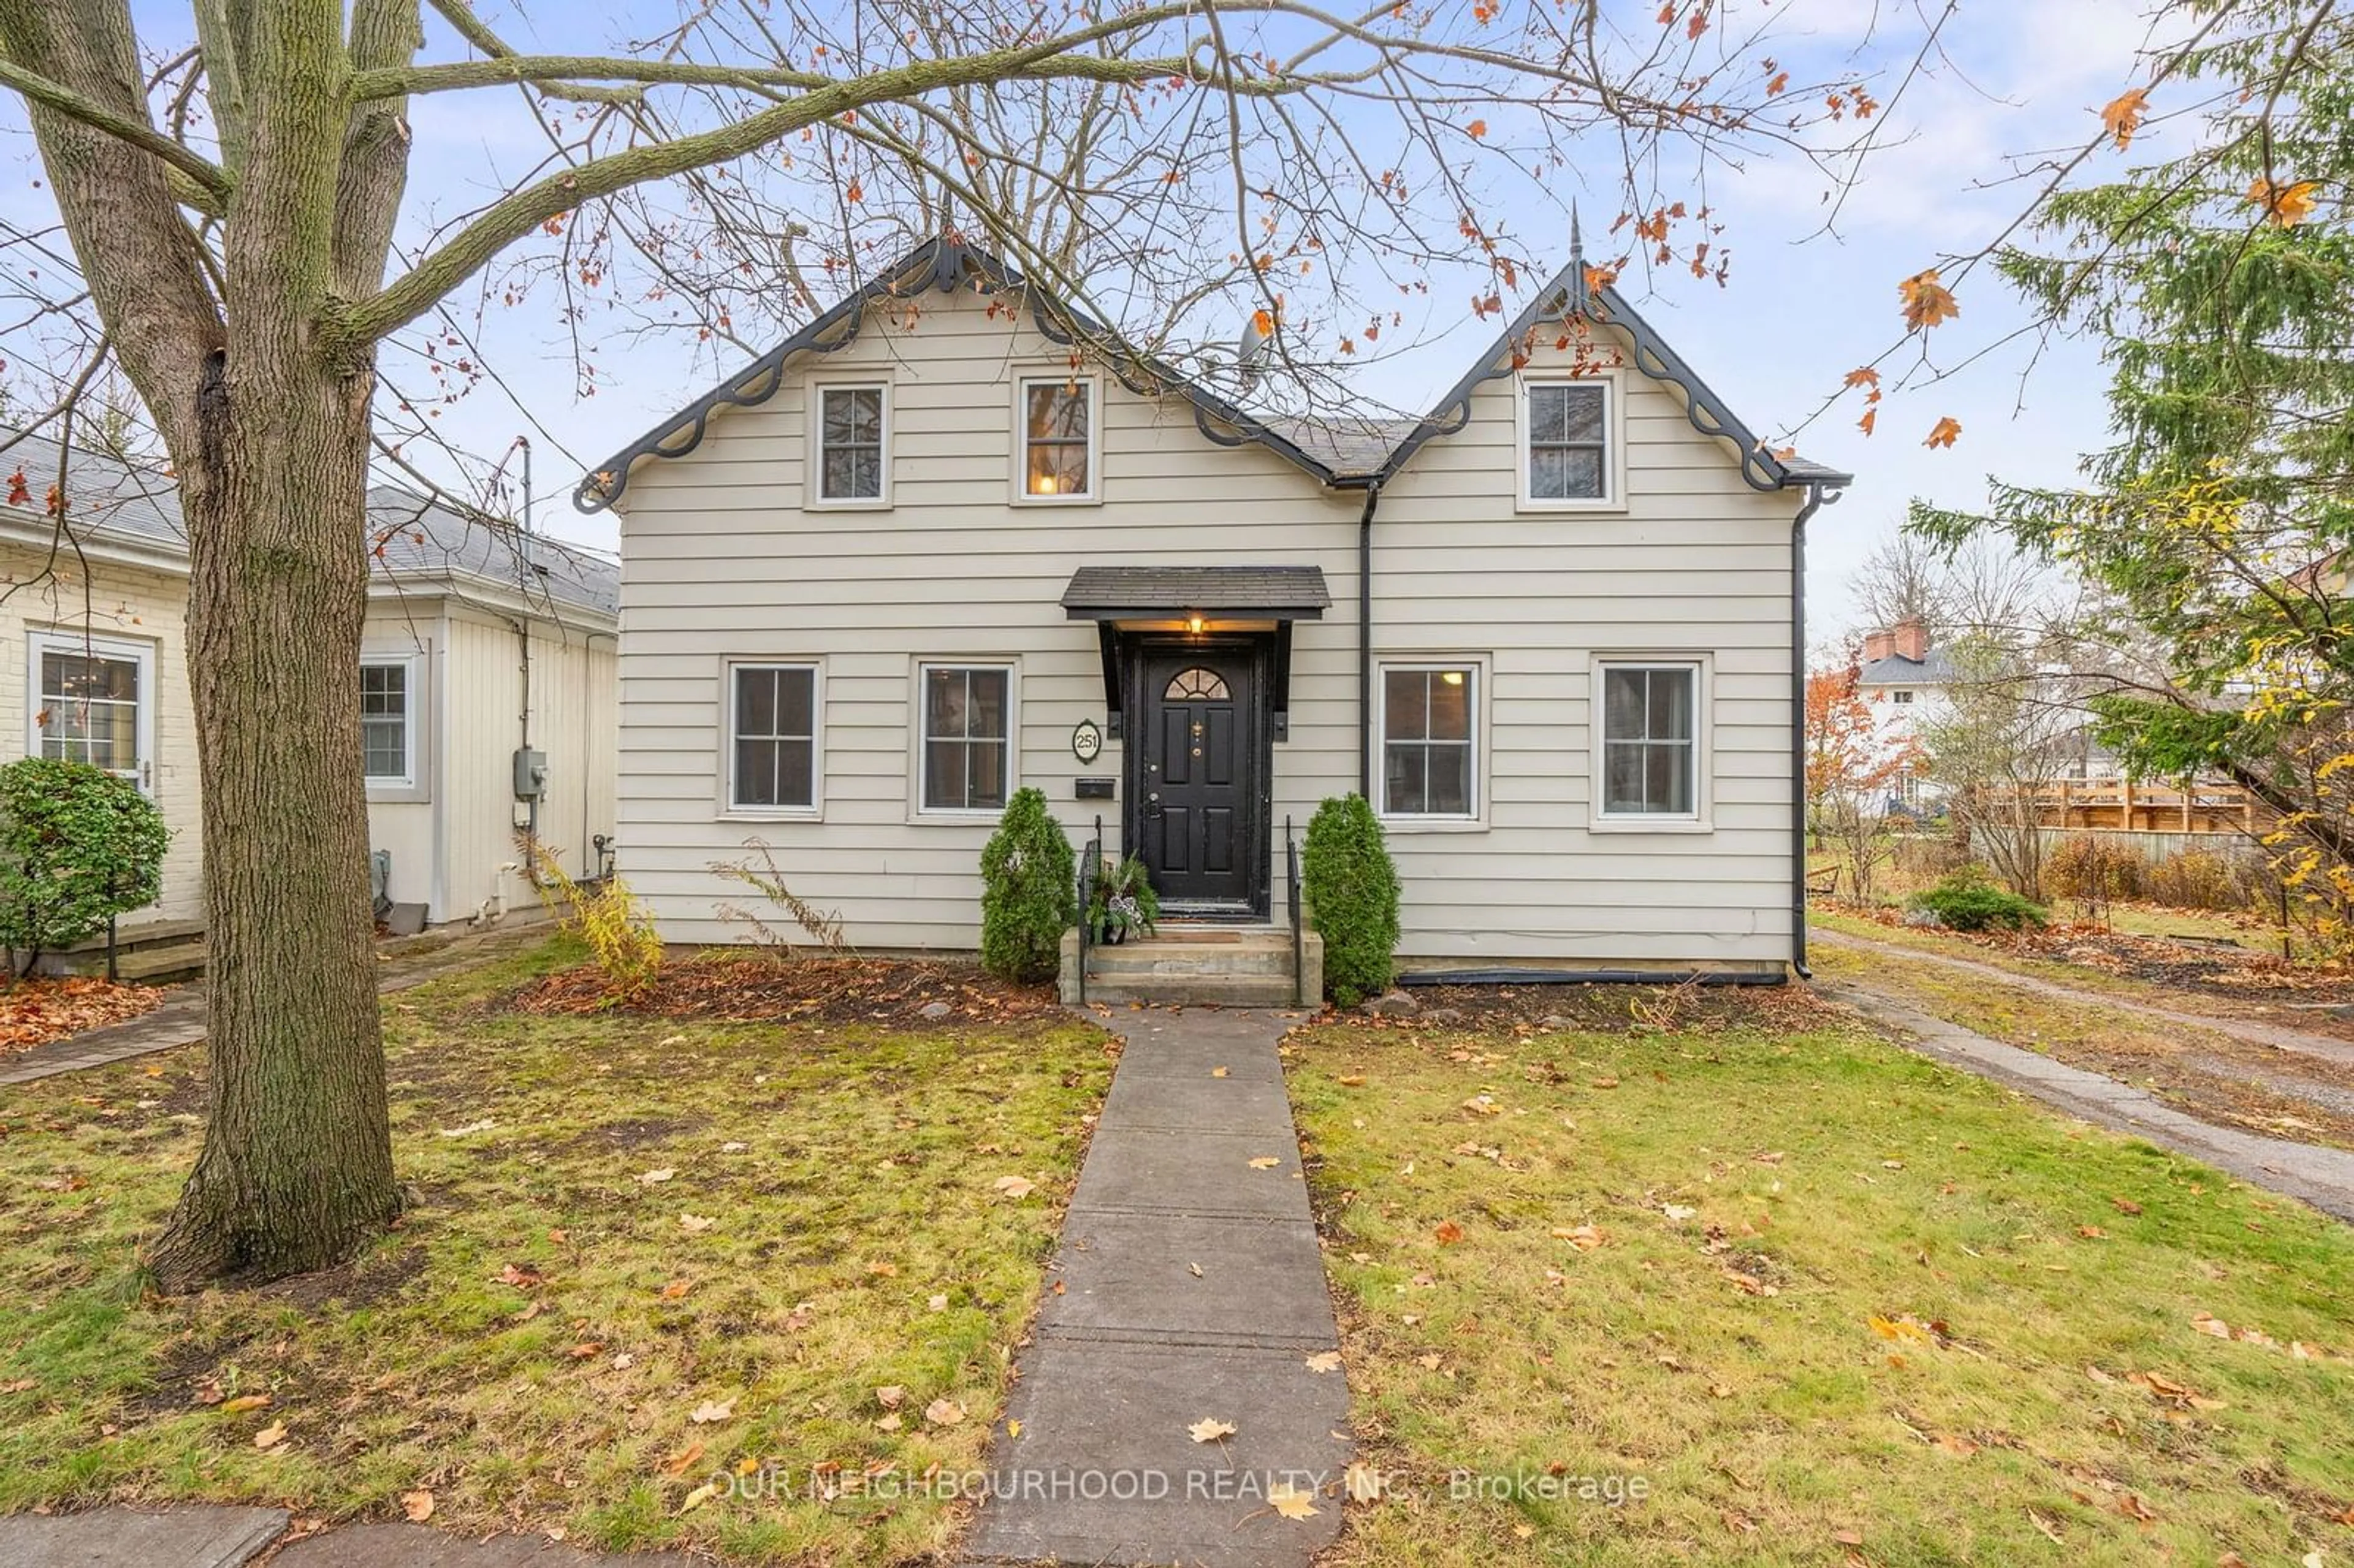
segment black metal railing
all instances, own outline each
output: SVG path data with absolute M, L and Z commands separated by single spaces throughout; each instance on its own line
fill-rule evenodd
M 1100 874 L 1103 827 L 1101 816 L 1097 814 L 1094 819 L 1093 834 L 1087 845 L 1077 870 L 1077 956 L 1076 1001 L 1083 1004 L 1087 1001 L 1091 926 L 1091 906 L 1096 880 Z
M 1287 814 L 1285 828 L 1287 874 L 1287 905 L 1291 934 L 1296 1007 L 1310 1005 L 1305 989 L 1300 860 L 1299 846 L 1294 837 L 1292 818 Z

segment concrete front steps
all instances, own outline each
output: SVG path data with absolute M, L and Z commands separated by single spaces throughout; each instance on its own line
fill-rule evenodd
M 1081 994 L 1079 931 L 1066 932 L 1061 951 L 1060 995 L 1065 1002 L 1153 1002 L 1255 1008 L 1283 1008 L 1321 1005 L 1322 939 L 1312 931 L 1301 934 L 1299 969 L 1295 970 L 1293 937 L 1289 929 L 1163 921 L 1154 935 L 1108 946 L 1090 944 L 1086 950 L 1085 994 Z

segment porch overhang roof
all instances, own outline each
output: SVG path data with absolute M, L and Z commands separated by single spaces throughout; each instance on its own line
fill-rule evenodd
M 1060 599 L 1068 618 L 1103 622 L 1164 618 L 1191 612 L 1214 613 L 1280 622 L 1320 619 L 1332 601 L 1320 567 L 1310 566 L 1162 567 L 1082 567 L 1075 574 Z

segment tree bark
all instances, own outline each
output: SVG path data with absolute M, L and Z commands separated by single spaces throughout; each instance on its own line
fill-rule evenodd
M 313 326 L 331 291 L 345 133 L 340 5 L 319 0 L 283 0 L 251 12 L 246 155 L 223 239 L 226 347 L 205 361 L 195 402 L 195 450 L 175 445 L 191 548 L 189 662 L 201 762 L 208 953 L 210 1117 L 198 1161 L 149 1261 L 162 1287 L 302 1272 L 340 1260 L 398 1213 L 375 971 L 359 720 L 358 666 L 369 563 L 366 508 L 373 353 L 324 350 Z

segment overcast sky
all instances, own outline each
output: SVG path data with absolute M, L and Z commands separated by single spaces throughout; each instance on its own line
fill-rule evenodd
M 1899 96 L 1884 79 L 1872 90 L 1896 105 L 1881 117 L 1880 148 L 1829 228 L 1826 181 L 1794 160 L 1759 159 L 1710 194 L 1731 230 L 1734 263 L 1726 287 L 1676 272 L 1621 283 L 1681 353 L 1755 429 L 1783 437 L 1802 424 L 1850 368 L 1874 357 L 1901 332 L 1897 282 L 1946 254 L 1979 248 L 2026 202 L 2012 159 L 2081 143 L 2098 128 L 2098 108 L 2136 81 L 2143 6 L 2125 0 L 1970 0 L 1945 37 L 1945 59 Z M 1852 620 L 1847 577 L 1916 494 L 1967 507 L 1981 499 L 1989 471 L 2013 481 L 2067 482 L 2080 454 L 2103 441 L 2102 368 L 2081 344 L 2049 344 L 2030 372 L 2031 344 L 2004 345 L 1935 385 L 1901 391 L 1892 386 L 1913 351 L 1890 363 L 1891 389 L 1872 439 L 1857 432 L 1855 393 L 1795 434 L 1805 454 L 1855 471 L 1858 483 L 1816 524 L 1809 585 L 1820 633 Z M 487 458 L 531 429 L 538 447 L 536 514 L 545 528 L 593 546 L 614 545 L 612 520 L 575 514 L 567 497 L 580 473 L 715 380 L 714 353 L 687 334 L 643 338 L 604 355 L 595 396 L 581 397 L 570 345 L 539 308 L 494 323 L 493 363 L 504 386 L 480 389 L 438 420 L 442 436 Z M 545 146 L 509 116 L 419 115 L 412 206 L 468 208 Z M 1918 36 L 1932 0 L 1782 0 L 1785 56 L 1815 61 L 1886 54 L 1891 37 Z M 610 45 L 671 11 L 658 0 L 630 6 L 522 5 L 485 5 L 518 47 L 566 52 Z M 1423 408 L 1492 337 L 1495 328 L 1463 311 L 1459 324 L 1435 318 L 1420 351 L 1370 368 L 1364 390 L 1390 404 Z M 1930 338 L 1939 364 L 1957 366 L 2027 319 L 2001 284 L 1983 270 L 1957 289 L 1962 315 Z M 19 222 L 37 219 L 45 202 L 14 105 L 0 125 L 25 176 L 0 208 Z M 143 33 L 162 43 L 186 30 L 186 5 L 139 0 Z M 1963 429 L 1950 451 L 1923 446 L 1930 426 L 1950 415 Z M 2114 173 L 2122 160 L 2105 151 L 2090 173 Z M 1566 257 L 1565 231 L 1548 260 Z

